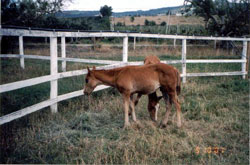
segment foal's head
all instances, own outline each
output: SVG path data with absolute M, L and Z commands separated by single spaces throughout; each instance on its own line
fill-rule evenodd
M 153 121 L 157 121 L 157 114 L 160 106 L 159 103 L 160 99 L 161 101 L 162 96 L 158 97 L 157 96 L 155 97 L 151 97 L 149 102 L 148 105 L 148 109 L 150 116 L 150 117 Z
M 99 80 L 96 79 L 93 72 L 94 72 L 95 68 L 96 69 L 94 65 L 92 72 L 87 66 L 87 68 L 88 72 L 86 77 L 85 79 L 84 94 L 87 94 L 88 95 L 92 93 L 92 92 L 98 84 Z

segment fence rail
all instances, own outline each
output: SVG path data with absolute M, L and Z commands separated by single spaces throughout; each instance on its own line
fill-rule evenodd
M 65 100 L 80 96 L 84 95 L 83 94 L 83 90 L 81 90 L 73 92 L 58 96 L 55 98 L 44 101 L 39 103 L 17 111 L 0 117 L 0 125 L 22 117 L 34 112 L 52 105 L 54 105 L 59 102 Z M 94 92 L 109 88 L 108 86 L 100 85 L 102 86 L 98 86 L 94 91 Z
M 130 33 L 110 32 L 57 32 L 45 31 L 35 30 L 15 29 L 0 29 L 0 36 L 16 36 L 37 37 L 75 37 L 79 38 L 92 37 L 128 37 L 135 38 L 133 37 L 146 38 L 155 38 L 170 39 L 174 39 L 201 40 L 212 40 L 231 41 L 250 41 L 250 38 L 243 38 L 225 37 L 221 37 L 193 36 L 189 36 L 175 35 L 155 34 L 134 33 Z
M 6 84 L 0 85 L 0 93 L 11 91 L 22 88 L 46 82 L 50 82 L 51 86 L 50 99 L 6 115 L 0 117 L 0 125 L 22 117 L 29 114 L 44 108 L 50 106 L 52 112 L 57 112 L 57 104 L 58 102 L 83 95 L 83 90 L 76 91 L 58 96 L 58 79 L 75 76 L 83 75 L 87 73 L 87 69 L 66 72 L 66 62 L 74 62 L 87 63 L 104 64 L 105 66 L 96 67 L 98 69 L 109 69 L 129 65 L 142 65 L 143 61 L 136 61 L 134 62 L 128 61 L 128 38 L 131 37 L 135 39 L 136 37 L 149 38 L 155 38 L 174 39 L 175 42 L 178 39 L 182 40 L 182 56 L 181 60 L 176 60 L 162 61 L 163 63 L 172 64 L 182 64 L 182 72 L 181 76 L 184 83 L 186 81 L 186 77 L 205 76 L 229 76 L 240 75 L 244 78 L 247 73 L 246 69 L 247 57 L 247 44 L 250 40 L 250 38 L 241 38 L 219 37 L 208 37 L 186 36 L 155 34 L 128 33 L 110 32 L 57 32 L 33 30 L 13 29 L 0 29 L 0 36 L 19 36 L 19 54 L 1 54 L 0 58 L 20 58 L 20 66 L 25 69 L 25 58 L 29 59 L 50 60 L 50 75 L 10 83 Z M 122 37 L 123 39 L 122 61 L 102 60 L 86 59 L 66 58 L 66 48 L 65 37 Z M 243 41 L 243 47 L 241 59 L 187 59 L 186 56 L 186 46 L 187 48 L 186 40 L 208 40 L 239 41 Z M 241 71 L 229 72 L 198 73 L 186 73 L 186 65 L 192 63 L 242 63 Z M 26 55 L 24 54 L 23 43 L 23 37 L 50 37 L 50 56 Z M 57 37 L 61 37 L 61 51 L 62 57 L 58 57 L 57 46 L 58 48 Z M 62 61 L 62 73 L 58 73 L 58 67 L 57 65 L 58 61 Z M 97 91 L 108 88 L 107 86 L 99 86 L 94 90 Z

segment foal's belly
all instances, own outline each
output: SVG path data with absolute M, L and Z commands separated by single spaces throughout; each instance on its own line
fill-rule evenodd
M 156 91 L 160 86 L 161 85 L 157 82 L 154 82 L 150 83 L 146 83 L 140 84 L 136 86 L 137 89 L 135 91 L 142 94 L 150 94 Z

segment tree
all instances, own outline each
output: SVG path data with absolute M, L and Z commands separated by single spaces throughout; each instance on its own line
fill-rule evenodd
M 166 26 L 166 22 L 164 21 L 162 22 L 161 22 L 160 26 Z
M 118 26 L 122 26 L 124 25 L 120 22 L 119 22 L 115 25 Z
M 250 34 L 250 5 L 249 0 L 235 0 L 231 1 L 227 0 L 185 0 L 185 4 L 186 4 L 190 3 L 192 5 L 185 5 L 187 6 L 187 10 L 193 10 L 193 13 L 204 18 L 205 24 L 205 26 L 209 33 L 213 35 L 224 36 L 240 36 Z
M 64 3 L 72 0 L 1 0 L 1 19 L 2 17 L 1 24 L 4 25 L 9 25 L 29 27 L 50 28 L 69 28 L 67 27 L 67 23 L 65 20 L 55 17 L 55 13 L 60 11 L 62 8 Z M 8 51 L 12 51 L 15 43 L 12 38 L 8 37 L 3 37 L 2 39 L 1 46 L 5 49 L 1 49 L 2 53 L 8 53 Z
M 110 17 L 112 14 L 112 9 L 111 5 L 110 7 L 106 5 L 100 8 L 100 12 L 103 18 L 104 17 Z
M 62 8 L 64 4 L 65 3 L 72 0 L 18 0 L 20 1 L 14 0 L 1 0 L 1 4 L 2 4 L 1 8 L 2 22 L 3 25 L 16 25 L 20 26 L 37 27 L 41 27 L 42 25 L 46 25 L 46 20 L 48 16 L 50 20 L 52 15 L 53 17 L 55 13 L 61 11 Z
M 148 21 L 147 18 L 144 22 L 144 25 L 147 26 L 155 26 L 156 25 L 155 21 Z
M 130 19 L 131 22 L 134 22 L 135 19 L 134 16 L 131 16 Z

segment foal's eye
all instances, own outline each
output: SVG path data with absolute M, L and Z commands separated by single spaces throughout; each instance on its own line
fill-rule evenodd
M 85 82 L 88 83 L 88 79 L 85 79 Z

